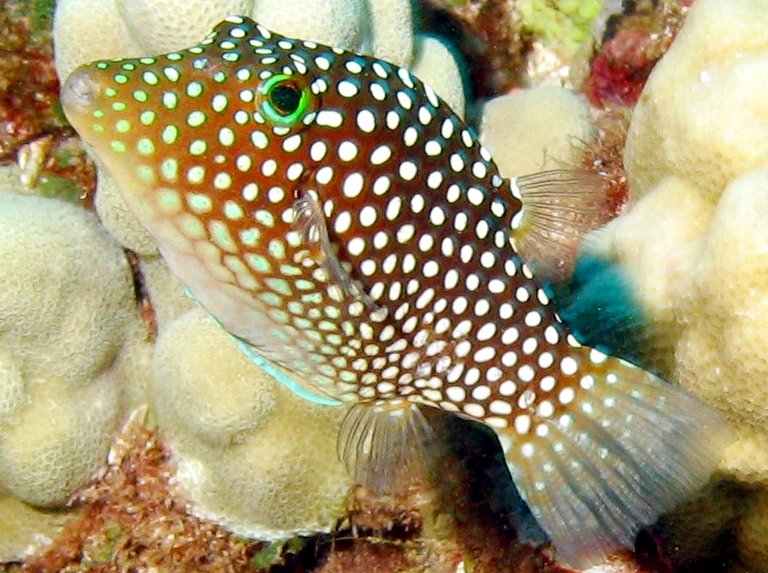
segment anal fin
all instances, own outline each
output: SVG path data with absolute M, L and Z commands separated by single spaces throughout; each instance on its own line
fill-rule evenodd
M 579 348 L 580 375 L 573 393 L 550 414 L 551 409 L 537 410 L 535 404 L 531 407 L 529 428 L 510 436 L 506 457 L 515 483 L 541 526 L 550 537 L 561 561 L 577 568 L 585 568 L 605 562 L 606 557 L 623 548 L 631 548 L 638 530 L 655 522 L 660 514 L 670 510 L 704 485 L 718 465 L 722 451 L 734 438 L 732 430 L 719 414 L 684 391 L 620 359 L 609 357 L 599 364 L 592 364 L 589 348 Z
M 423 469 L 428 445 L 433 438 L 432 430 L 418 406 L 410 402 L 397 401 L 389 403 L 359 403 L 352 407 L 342 423 L 338 438 L 338 455 L 356 482 L 380 493 L 392 493 L 399 489 L 403 477 Z

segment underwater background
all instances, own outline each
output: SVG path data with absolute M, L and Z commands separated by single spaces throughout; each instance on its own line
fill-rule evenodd
M 0 571 L 298 571 L 570 572 L 517 492 L 495 433 L 485 426 L 428 407 L 424 414 L 434 433 L 434 450 L 426 467 L 406 476 L 399 492 L 383 496 L 353 482 L 337 455 L 337 435 L 345 412 L 301 399 L 251 361 L 225 330 L 187 295 L 99 162 L 93 160 L 61 109 L 58 90 L 78 66 L 103 58 L 151 56 L 195 45 L 227 14 L 246 14 L 276 32 L 370 55 L 411 69 L 466 121 L 506 178 L 555 169 L 576 169 L 598 175 L 607 192 L 596 220 L 609 223 L 571 245 L 569 269 L 546 284 L 548 296 L 580 342 L 654 372 L 723 414 L 735 431 L 710 482 L 674 510 L 639 532 L 634 543 L 583 572 L 768 572 L 768 457 L 764 379 L 768 273 L 764 213 L 768 216 L 768 145 L 764 137 L 768 113 L 761 90 L 768 75 L 764 35 L 768 6 L 763 0 L 437 0 L 403 1 L 139 0 L 0 0 L 0 409 Z

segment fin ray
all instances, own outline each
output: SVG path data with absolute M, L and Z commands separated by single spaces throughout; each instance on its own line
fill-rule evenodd
M 521 256 L 543 282 L 560 282 L 571 275 L 583 236 L 588 232 L 606 223 L 612 215 L 609 205 L 608 187 L 600 176 L 587 171 L 573 169 L 569 170 L 554 170 L 522 176 L 511 182 L 523 205 L 519 222 L 516 226 L 515 245 Z
M 344 297 L 361 300 L 367 308 L 377 311 L 380 309 L 345 267 L 338 255 L 327 228 L 326 221 L 320 205 L 313 191 L 301 191 L 294 204 L 295 219 L 294 224 L 298 226 L 304 243 L 313 249 L 312 256 L 319 265 L 326 269 L 333 282 L 340 290 Z
M 352 407 L 343 421 L 339 432 L 337 448 L 340 457 L 355 481 L 377 492 L 392 492 L 397 490 L 405 470 L 420 470 L 424 461 L 427 445 L 433 438 L 433 432 L 418 406 L 407 401 L 387 404 L 359 403 Z
M 603 364 L 590 363 L 589 348 L 579 348 L 582 378 L 586 373 L 588 383 L 576 390 L 576 399 L 553 416 L 544 418 L 532 411 L 534 421 L 528 433 L 515 435 L 507 459 L 517 487 L 555 546 L 562 561 L 580 569 L 595 565 L 620 548 L 631 547 L 638 529 L 654 522 L 660 514 L 671 509 L 707 481 L 718 463 L 722 450 L 734 436 L 720 415 L 685 392 L 618 358 L 608 357 Z

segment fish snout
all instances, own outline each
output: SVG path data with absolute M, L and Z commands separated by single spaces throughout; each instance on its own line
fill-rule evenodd
M 61 102 L 64 110 L 67 114 L 81 112 L 87 110 L 95 102 L 101 91 L 98 83 L 94 80 L 90 71 L 85 68 L 80 68 L 73 72 L 66 80 L 61 90 Z

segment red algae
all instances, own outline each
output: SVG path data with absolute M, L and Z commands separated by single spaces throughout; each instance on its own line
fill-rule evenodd
M 626 108 L 614 108 L 595 112 L 595 125 L 597 129 L 597 137 L 596 141 L 584 147 L 583 158 L 583 167 L 600 175 L 608 186 L 608 208 L 612 216 L 617 216 L 628 200 L 628 190 L 626 174 L 623 158 L 623 150 L 625 145 L 631 114 L 630 110 Z
M 69 524 L 50 549 L 26 561 L 17 571 L 33 573 L 64 572 L 114 573 L 135 570 L 222 572 L 242 573 L 256 571 L 249 559 L 259 546 L 258 542 L 242 540 L 217 525 L 189 516 L 183 499 L 172 487 L 173 464 L 168 451 L 158 441 L 155 433 L 145 428 L 140 421 L 136 420 L 129 424 L 113 451 L 113 460 L 98 479 L 77 493 L 72 503 L 83 509 L 83 517 Z
M 627 13 L 614 19 L 609 37 L 605 39 L 591 63 L 589 76 L 584 86 L 584 92 L 592 104 L 598 107 L 611 107 L 634 106 L 655 64 L 668 49 L 684 20 L 685 13 L 692 2 L 667 0 L 658 2 L 642 0 L 630 4 L 631 8 Z

